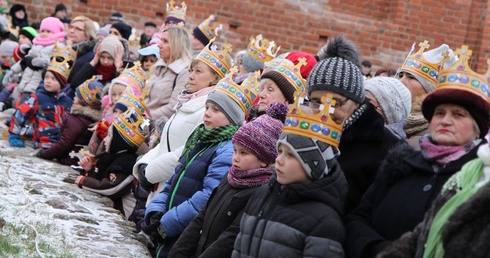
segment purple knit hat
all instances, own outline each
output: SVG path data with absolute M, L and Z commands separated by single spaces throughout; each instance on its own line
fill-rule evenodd
M 273 164 L 277 156 L 276 143 L 283 129 L 283 123 L 287 110 L 287 105 L 283 103 L 273 103 L 267 107 L 265 114 L 250 122 L 240 127 L 240 129 L 232 136 L 232 142 L 240 144 L 256 156 L 260 160 L 268 164 Z

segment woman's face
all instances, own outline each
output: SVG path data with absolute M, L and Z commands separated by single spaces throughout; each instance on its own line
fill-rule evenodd
M 15 17 L 18 19 L 24 19 L 25 17 L 25 12 L 23 10 L 19 10 L 15 12 Z
M 386 124 L 387 124 L 386 117 L 383 110 L 380 105 L 376 98 L 371 92 L 367 91 L 365 93 L 365 97 L 370 100 L 370 101 L 373 105 L 378 113 L 382 115 L 384 119 L 385 123 Z
M 72 41 L 74 44 L 86 41 L 90 40 L 89 39 L 89 38 L 85 32 L 85 23 L 81 21 L 74 21 L 73 23 L 72 21 L 68 27 L 68 39 Z
M 258 96 L 259 98 L 259 103 L 258 103 L 260 112 L 265 112 L 267 106 L 274 102 L 282 103 L 286 102 L 286 99 L 282 92 L 274 81 L 273 81 L 269 79 L 265 78 L 260 80 L 260 92 Z
M 186 89 L 193 93 L 210 86 L 213 83 L 217 82 L 218 77 L 204 62 L 198 61 L 194 66 L 189 69 L 190 74 L 189 76 L 189 80 L 186 86 Z
M 121 33 L 116 29 L 114 28 L 110 28 L 109 35 L 113 35 L 115 36 L 119 39 L 123 38 L 122 37 Z
M 168 31 L 162 33 L 161 40 L 158 44 L 158 46 L 160 50 L 160 57 L 168 64 L 170 60 L 171 54 L 171 49 L 169 41 L 169 35 Z
M 414 76 L 406 72 L 401 74 L 400 80 L 409 90 L 411 92 L 412 100 L 414 100 L 419 97 L 425 95 L 426 93 L 422 85 Z
M 439 145 L 450 146 L 465 146 L 479 137 L 479 134 L 477 130 L 475 121 L 467 110 L 459 105 L 451 104 L 440 104 L 435 108 L 433 116 L 430 122 L 429 130 L 433 141 Z

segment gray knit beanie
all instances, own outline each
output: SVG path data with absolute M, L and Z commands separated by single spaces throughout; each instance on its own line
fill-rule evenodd
M 242 125 L 245 120 L 245 113 L 238 104 L 238 103 L 225 93 L 221 91 L 215 90 L 209 94 L 206 103 L 208 102 L 212 103 L 218 107 L 224 114 L 233 125 Z
M 346 39 L 342 35 L 332 38 L 319 52 L 319 56 L 320 60 L 312 70 L 307 80 L 308 89 L 308 93 L 318 90 L 326 90 L 340 94 L 352 100 L 357 103 L 362 103 L 364 100 L 364 89 L 363 84 L 364 78 L 360 69 L 360 56 L 356 44 Z
M 12 57 L 14 49 L 18 46 L 18 43 L 13 41 L 8 40 L 4 40 L 0 45 L 0 55 L 6 57 Z
M 251 55 L 246 52 L 244 52 L 241 57 L 242 63 L 245 68 L 246 72 L 249 73 L 254 72 L 260 70 L 264 68 L 264 63 L 251 56 Z
M 396 123 L 405 119 L 410 114 L 411 108 L 411 93 L 398 79 L 387 77 L 377 77 L 366 80 L 364 83 L 365 90 L 371 92 L 374 96 L 382 109 L 388 124 Z

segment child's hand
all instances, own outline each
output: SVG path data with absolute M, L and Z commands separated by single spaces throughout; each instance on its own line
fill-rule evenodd
M 100 57 L 100 44 L 101 46 L 100 42 L 97 46 L 94 56 L 90 63 L 91 66 L 96 67 L 98 65 Z
M 7 86 L 11 81 L 14 74 L 15 73 L 11 70 L 9 70 L 4 76 L 2 81 L 2 85 L 5 87 L 7 87 Z
M 118 70 L 119 71 L 123 66 L 123 61 L 124 47 L 121 45 L 120 45 L 116 48 L 115 53 L 115 57 L 114 59 L 115 65 Z
M 90 157 L 86 156 L 87 157 L 83 157 L 78 163 L 86 172 L 88 172 L 92 169 L 93 165 L 92 160 Z

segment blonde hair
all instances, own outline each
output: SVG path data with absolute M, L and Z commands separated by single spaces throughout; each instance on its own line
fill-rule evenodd
M 171 51 L 171 55 L 168 64 L 169 64 L 179 59 L 183 59 L 187 63 L 191 63 L 193 58 L 191 52 L 191 37 L 189 33 L 186 28 L 180 27 L 171 27 L 164 30 L 164 32 L 168 32 L 169 43 Z
M 87 17 L 83 16 L 78 16 L 74 18 L 70 23 L 71 24 L 75 22 L 83 22 L 84 24 L 85 34 L 89 39 L 89 41 L 92 41 L 96 39 L 96 33 L 94 24 L 92 20 Z

